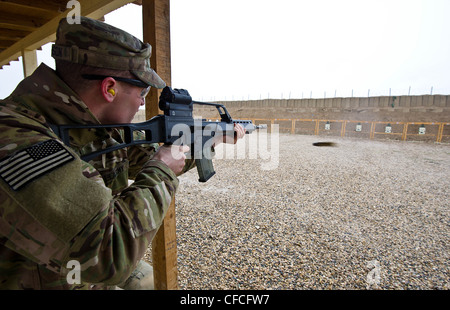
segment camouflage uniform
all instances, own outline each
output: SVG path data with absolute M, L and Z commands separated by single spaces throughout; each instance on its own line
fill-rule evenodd
M 151 159 L 158 145 L 137 146 L 115 151 L 102 155 L 88 163 L 79 159 L 81 155 L 122 142 L 121 132 L 116 129 L 74 130 L 71 134 L 71 148 L 66 147 L 50 129 L 49 124 L 98 124 L 99 122 L 75 92 L 59 78 L 53 70 L 42 63 L 32 75 L 22 81 L 11 95 L 0 103 L 0 289 L 88 289 L 113 286 L 126 280 L 142 257 L 161 223 L 178 186 L 178 179 L 170 168 L 161 161 Z M 163 87 L 164 83 L 150 68 L 148 59 L 150 55 L 149 47 L 130 35 L 102 23 L 83 18 L 81 25 L 69 25 L 62 19 L 59 29 L 55 52 L 66 58 L 65 40 L 76 38 L 78 48 L 70 47 L 71 51 L 77 50 L 77 55 L 71 54 L 72 60 L 92 64 L 90 58 L 104 49 L 117 52 L 106 60 L 97 57 L 96 61 L 110 68 L 109 64 L 117 61 L 116 57 L 123 58 L 122 64 L 127 58 L 116 51 L 129 53 L 128 67 L 142 80 L 156 87 Z M 67 282 L 67 275 L 74 270 L 71 261 L 80 263 L 80 285 L 76 280 Z M 119 40 L 120 46 L 105 46 L 105 42 L 117 41 L 118 35 L 127 40 Z M 81 43 L 90 44 L 90 48 L 83 54 Z M 134 179 L 134 183 L 128 187 L 128 179 Z M 101 34 L 96 37 L 90 35 L 97 33 Z

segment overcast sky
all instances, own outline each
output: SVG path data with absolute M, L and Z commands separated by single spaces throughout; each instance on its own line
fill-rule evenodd
M 310 98 L 364 96 L 393 95 L 450 94 L 450 0 L 308 0 L 171 0 L 171 13 L 172 87 L 187 89 L 196 100 L 225 100 L 279 98 Z M 141 7 L 134 5 L 127 6 L 107 15 L 106 21 L 129 32 L 142 39 Z M 23 77 L 21 62 L 14 62 L 0 72 L 0 98 L 6 97 Z M 54 62 L 50 55 L 50 45 L 46 45 L 38 54 L 38 59 L 54 68 Z

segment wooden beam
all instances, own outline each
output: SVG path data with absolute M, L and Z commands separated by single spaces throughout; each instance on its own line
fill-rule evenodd
M 24 77 L 27 77 L 31 75 L 37 67 L 38 66 L 37 59 L 37 55 L 36 50 L 23 50 L 22 53 L 23 69 L 24 73 Z
M 144 41 L 150 43 L 152 47 L 151 66 L 166 83 L 167 85 L 171 85 L 171 69 L 170 46 L 170 11 L 169 0 L 142 0 L 143 22 L 143 37 Z M 162 91 L 155 88 L 152 88 L 147 98 L 148 104 L 146 104 L 146 117 L 148 119 L 163 112 L 158 107 L 159 96 Z
M 170 34 L 170 0 L 142 0 L 143 24 L 143 39 L 152 45 L 151 66 L 166 83 L 167 85 L 171 84 Z M 152 251 L 155 289 L 164 290 L 178 290 L 177 249 L 176 236 L 175 202 L 173 199 L 162 225 L 152 243 Z M 158 102 L 161 91 L 153 87 L 147 98 L 146 107 L 146 119 L 161 113 L 158 106 Z
M 21 50 L 33 50 L 39 48 L 43 45 L 56 39 L 56 32 L 59 22 L 62 18 L 66 18 L 67 14 L 73 9 L 67 9 L 65 12 L 61 13 L 57 16 L 28 35 L 24 38 L 0 53 L 0 67 L 21 56 Z M 81 15 L 96 19 L 100 18 L 106 14 L 119 8 L 133 1 L 134 0 L 80 0 Z

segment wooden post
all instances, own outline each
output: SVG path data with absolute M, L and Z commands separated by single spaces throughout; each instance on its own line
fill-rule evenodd
M 151 62 L 151 66 L 166 83 L 167 85 L 171 86 L 171 66 L 170 43 L 170 0 L 142 0 L 143 24 L 143 41 L 151 44 L 152 48 Z M 146 117 L 147 119 L 161 113 L 158 106 L 159 96 L 162 91 L 152 87 L 150 92 L 146 99 Z
M 143 26 L 143 41 L 150 43 L 152 47 L 151 66 L 166 83 L 167 85 L 171 84 L 170 34 L 170 0 L 142 0 Z M 155 289 L 162 290 L 173 290 L 178 289 L 177 253 L 176 236 L 175 201 L 173 200 L 162 224 L 152 243 L 152 249 Z M 159 96 L 161 91 L 153 87 L 146 99 L 146 120 L 161 113 L 158 106 Z
M 27 77 L 31 75 L 37 67 L 37 57 L 36 50 L 22 50 L 22 57 L 23 67 L 24 77 Z

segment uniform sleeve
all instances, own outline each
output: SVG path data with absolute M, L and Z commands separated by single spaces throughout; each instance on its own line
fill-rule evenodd
M 137 261 L 143 257 L 144 253 L 162 221 L 178 186 L 178 181 L 175 175 L 164 163 L 154 160 L 147 160 L 136 173 L 134 184 L 118 194 L 113 196 L 110 189 L 105 186 L 99 173 L 70 150 L 34 122 L 3 117 L 4 130 L 0 134 L 0 157 L 3 171 L 7 170 L 8 177 L 2 176 L 0 182 L 0 242 L 10 249 L 41 265 L 57 273 L 64 279 L 68 271 L 67 262 L 74 260 L 81 265 L 81 281 L 88 283 L 102 283 L 114 285 L 127 279 Z M 43 152 L 43 144 L 58 145 L 63 148 L 63 152 L 71 155 L 70 159 L 46 170 L 32 175 L 28 181 L 16 187 L 11 180 L 17 181 L 16 177 L 8 178 L 12 175 L 21 173 L 8 170 L 11 160 L 21 160 L 17 155 L 21 152 L 30 153 L 32 148 L 38 146 L 38 151 Z M 50 161 L 50 156 L 56 156 L 56 149 L 43 154 L 39 153 L 36 157 L 40 163 Z
M 158 229 L 172 200 L 178 184 L 178 180 L 171 170 L 161 161 L 148 160 L 137 175 L 133 184 L 109 202 L 106 207 L 101 209 L 82 231 L 72 241 L 66 261 L 77 260 L 81 266 L 81 278 L 85 281 L 91 283 L 101 282 L 106 284 L 113 285 L 125 281 L 134 269 L 136 263 L 141 259 Z
M 144 164 L 151 158 L 152 158 L 159 146 L 160 145 L 156 144 L 143 145 L 137 146 L 133 146 L 128 148 L 129 170 L 129 179 L 134 180 L 136 175 L 140 170 L 143 164 Z M 194 159 L 187 159 L 184 167 L 181 173 L 182 174 L 190 170 L 196 166 Z

